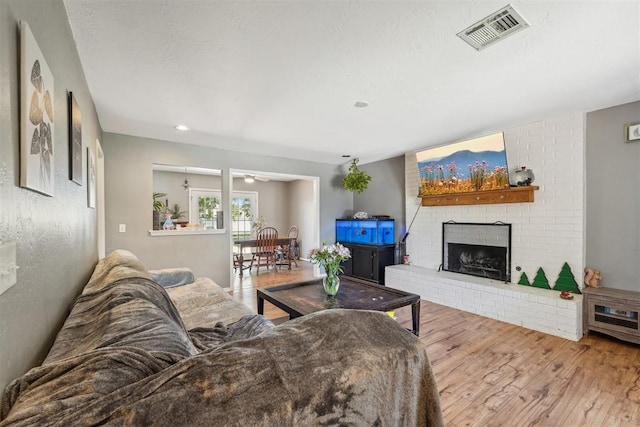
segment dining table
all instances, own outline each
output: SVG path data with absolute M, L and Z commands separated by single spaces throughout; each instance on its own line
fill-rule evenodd
M 258 246 L 258 239 L 239 239 L 234 241 L 234 246 L 239 248 L 238 254 L 239 276 L 242 277 L 244 268 L 242 268 L 244 261 L 244 248 L 250 248 Z M 275 244 L 279 246 L 288 246 L 290 251 L 293 247 L 296 239 L 289 237 L 279 237 L 275 239 Z M 289 270 L 291 270 L 291 254 L 290 252 L 286 258 Z

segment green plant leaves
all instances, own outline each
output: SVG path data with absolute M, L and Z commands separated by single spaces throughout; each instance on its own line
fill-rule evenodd
M 362 171 L 356 166 L 360 159 L 354 158 L 351 163 L 349 167 L 349 173 L 344 177 L 342 182 L 343 186 L 346 190 L 354 192 L 361 193 L 367 188 L 372 178 L 364 171 Z

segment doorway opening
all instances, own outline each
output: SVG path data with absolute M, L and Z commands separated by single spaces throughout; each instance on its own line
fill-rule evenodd
M 232 229 L 230 235 L 230 257 L 232 257 L 235 248 L 234 241 L 255 237 L 255 233 L 259 227 L 272 226 L 278 230 L 278 235 L 286 236 L 290 227 L 295 224 L 298 228 L 298 254 L 301 259 L 313 248 L 318 246 L 319 238 L 319 177 L 254 170 L 229 169 L 228 194 L 233 196 L 229 203 L 231 209 L 226 210 L 231 217 Z M 230 259 L 231 278 L 234 275 L 232 258 Z

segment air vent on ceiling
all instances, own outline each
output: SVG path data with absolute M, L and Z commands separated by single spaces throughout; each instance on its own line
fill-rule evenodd
M 529 26 L 529 25 L 524 19 L 511 5 L 508 5 L 493 13 L 480 21 L 473 24 L 457 34 L 461 39 L 465 41 L 477 50 L 481 50 L 497 41 L 509 36 Z

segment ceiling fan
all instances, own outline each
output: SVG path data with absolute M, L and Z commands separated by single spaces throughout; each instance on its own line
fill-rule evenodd
M 244 181 L 247 183 L 253 183 L 254 181 L 269 182 L 269 178 L 257 175 L 248 174 L 244 174 Z

